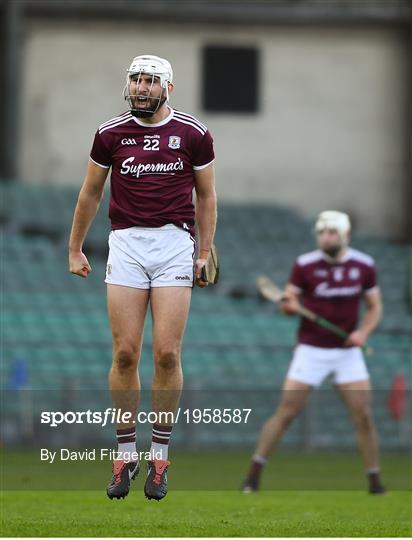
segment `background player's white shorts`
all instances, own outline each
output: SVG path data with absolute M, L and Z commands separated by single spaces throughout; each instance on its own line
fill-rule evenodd
M 109 237 L 109 253 L 106 270 L 106 283 L 142 289 L 148 289 L 152 287 L 160 287 L 181 286 L 192 287 L 194 279 L 194 264 L 195 242 L 188 232 L 172 224 L 168 224 L 157 228 L 134 227 L 111 231 Z
M 342 384 L 369 379 L 369 374 L 364 359 L 362 351 L 359 347 L 341 348 L 321 348 L 303 344 L 299 344 L 295 349 L 293 358 L 287 373 L 288 378 L 316 387 L 320 385 L 328 375 L 334 374 L 334 383 L 338 384 Z

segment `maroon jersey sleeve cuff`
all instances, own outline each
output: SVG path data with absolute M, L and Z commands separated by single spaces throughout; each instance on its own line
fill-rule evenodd
M 214 159 L 213 159 L 207 163 L 203 165 L 199 165 L 193 166 L 193 170 L 201 170 L 205 168 L 210 165 L 210 164 L 214 162 Z
M 104 165 L 100 163 L 95 160 L 90 156 L 89 155 L 89 159 L 94 163 L 102 168 L 109 169 L 110 167 L 110 165 Z
M 375 292 L 376 291 L 380 290 L 379 289 L 378 285 L 376 285 L 368 289 L 364 289 L 364 294 L 368 295 Z
M 215 159 L 214 149 L 213 144 L 213 140 L 209 131 L 207 130 L 205 134 L 195 144 L 194 150 L 192 158 L 192 166 L 194 170 L 199 170 L 206 167 L 208 165 Z

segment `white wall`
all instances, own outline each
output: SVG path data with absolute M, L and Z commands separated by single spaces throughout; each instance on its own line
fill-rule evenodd
M 396 235 L 401 225 L 402 193 L 405 153 L 403 113 L 405 104 L 404 55 L 400 36 L 394 28 L 248 27 L 156 25 L 139 23 L 116 25 L 89 23 L 80 24 L 37 22 L 31 24 L 25 44 L 25 54 L 20 176 L 28 182 L 81 183 L 94 131 L 100 123 L 125 109 L 121 96 L 126 68 L 133 56 L 146 52 L 168 57 L 174 66 L 176 87 L 172 102 L 175 107 L 196 115 L 210 127 L 215 140 L 217 157 L 218 189 L 221 200 L 269 202 L 293 206 L 309 217 L 326 208 L 339 208 L 351 212 L 362 230 L 385 235 Z M 262 83 L 261 90 L 262 106 L 259 114 L 250 116 L 204 114 L 200 106 L 201 47 L 205 44 L 230 44 L 255 45 L 261 49 Z M 217 81 L 221 88 L 225 93 L 225 81 Z M 238 85 L 246 74 L 239 73 Z

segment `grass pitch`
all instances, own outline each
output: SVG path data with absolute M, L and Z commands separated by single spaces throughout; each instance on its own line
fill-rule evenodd
M 11 490 L 8 479 L 1 500 L 3 536 L 41 536 L 154 537 L 181 536 L 185 537 L 224 536 L 365 536 L 380 537 L 391 536 L 406 537 L 412 535 L 410 476 L 410 458 L 406 456 L 386 456 L 383 461 L 385 483 L 393 488 L 383 496 L 367 495 L 358 457 L 353 455 L 327 456 L 277 456 L 268 466 L 263 487 L 267 489 L 256 494 L 244 495 L 238 491 L 208 490 L 205 479 L 215 486 L 240 484 L 249 455 L 199 455 L 176 457 L 170 470 L 170 492 L 162 502 L 146 500 L 143 493 L 144 470 L 133 484 L 131 492 L 125 500 L 108 500 L 104 488 L 109 476 L 106 463 L 96 471 L 96 478 L 100 476 L 101 489 L 92 491 L 88 490 L 68 491 L 47 489 L 48 475 L 44 475 L 42 487 L 30 483 L 30 468 L 22 466 L 24 460 L 14 457 L 24 475 L 20 479 L 15 468 L 13 476 L 18 490 Z M 332 481 L 323 488 L 321 483 L 314 490 L 316 477 L 319 473 Z M 352 484 L 342 484 L 336 474 L 338 470 L 342 474 L 341 478 L 356 475 Z M 279 485 L 286 487 L 286 476 L 293 477 L 293 489 L 279 489 Z M 203 486 L 196 491 L 190 482 L 196 477 Z M 47 469 L 54 478 L 59 477 L 59 469 Z M 60 479 L 63 483 L 68 477 L 62 467 Z M 276 475 L 279 481 L 277 491 L 270 491 L 276 484 Z M 328 488 L 333 482 L 340 491 Z M 33 470 L 33 480 L 39 471 Z M 359 489 L 353 487 L 359 479 Z M 84 468 L 83 477 L 88 477 Z M 300 480 L 301 488 L 296 487 Z
M 408 492 L 396 492 L 375 498 L 362 492 L 266 492 L 250 495 L 233 492 L 175 492 L 159 503 L 146 500 L 141 490 L 134 490 L 125 501 L 109 501 L 103 492 L 9 492 L 3 495 L 3 535 L 8 536 L 36 536 L 45 537 L 68 536 L 127 537 L 214 536 L 218 537 L 231 536 L 310 536 L 367 536 L 378 537 L 411 535 L 411 498 Z

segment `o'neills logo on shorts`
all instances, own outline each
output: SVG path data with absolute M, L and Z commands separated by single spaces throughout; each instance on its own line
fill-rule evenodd
M 175 276 L 175 280 L 187 280 L 191 281 L 192 278 L 188 275 L 183 275 L 185 276 Z
M 156 174 L 160 175 L 165 174 L 174 174 L 174 171 L 184 170 L 184 164 L 181 158 L 178 158 L 176 161 L 167 163 L 150 163 L 146 164 L 140 163 L 131 165 L 135 159 L 134 157 L 130 157 L 123 161 L 121 167 L 120 173 L 124 175 L 131 174 L 137 178 L 144 175 L 151 175 Z

